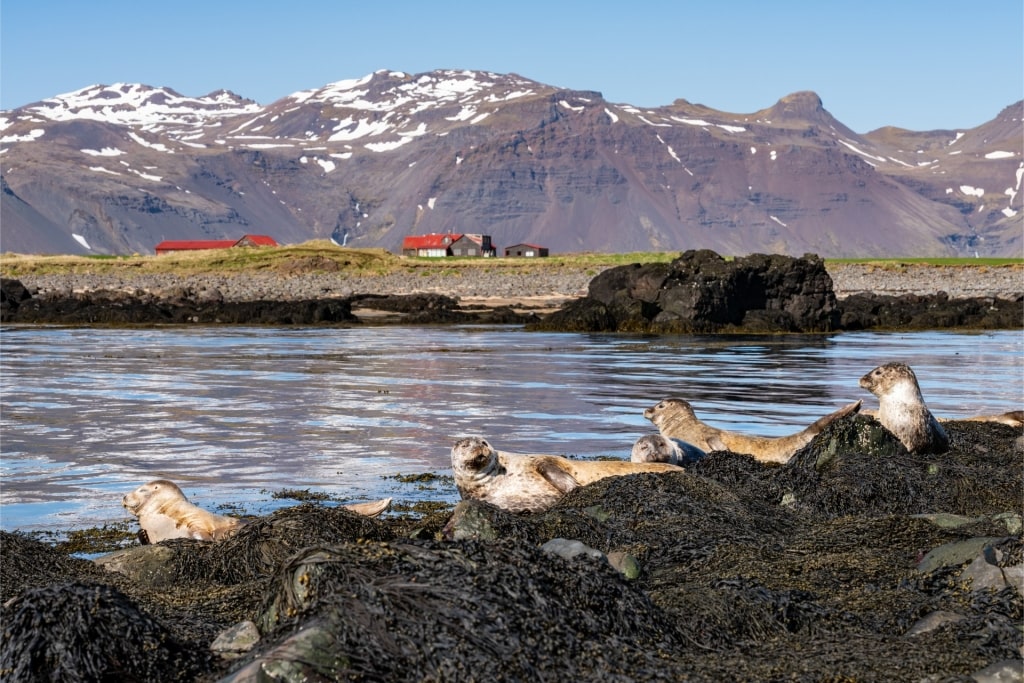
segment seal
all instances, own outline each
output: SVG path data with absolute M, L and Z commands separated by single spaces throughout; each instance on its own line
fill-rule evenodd
M 631 451 L 630 461 L 635 463 L 656 462 L 668 463 L 683 467 L 693 464 L 706 456 L 705 451 L 687 442 L 677 439 L 671 439 L 658 433 L 645 435 L 639 438 L 634 444 Z
M 189 502 L 180 488 L 173 482 L 161 479 L 152 481 L 123 496 L 122 505 L 138 518 L 141 529 L 140 539 L 153 543 L 176 538 L 188 538 L 209 541 L 221 540 L 234 534 L 246 523 L 242 520 L 209 512 Z
M 679 398 L 669 398 L 644 411 L 644 417 L 652 422 L 664 437 L 683 441 L 705 451 L 724 450 L 750 455 L 760 462 L 785 463 L 799 450 L 830 424 L 840 418 L 858 413 L 862 402 L 858 400 L 820 418 L 803 430 L 794 434 L 778 437 L 764 437 L 719 429 L 701 421 L 696 415 L 690 403 Z
M 981 415 L 963 418 L 937 418 L 941 422 L 964 421 L 987 422 L 991 422 L 1003 424 L 1018 428 L 1024 428 L 1024 411 L 1019 410 L 1009 411 L 999 414 L 985 415 Z
M 463 499 L 482 500 L 512 512 L 538 512 L 546 510 L 559 501 L 569 491 L 607 477 L 628 475 L 643 472 L 682 472 L 683 468 L 667 463 L 637 463 L 619 460 L 609 461 L 578 461 L 556 455 L 511 453 L 494 449 L 488 441 L 479 437 L 470 437 L 457 440 L 450 451 L 456 487 Z
M 189 502 L 180 488 L 175 483 L 168 480 L 155 480 L 141 486 L 123 497 L 122 505 L 138 518 L 140 526 L 139 539 L 143 544 L 154 543 L 173 538 L 187 538 L 209 541 L 218 541 L 235 534 L 246 522 L 240 519 L 209 512 Z M 355 513 L 370 517 L 377 517 L 391 506 L 392 498 L 340 506 Z
M 900 362 L 891 362 L 877 367 L 860 378 L 859 385 L 879 398 L 878 421 L 898 438 L 911 454 L 937 454 L 948 450 L 949 441 L 945 431 L 927 407 L 921 393 L 918 381 L 914 372 L 907 364 Z
M 1004 424 L 1016 428 L 1024 428 L 1024 411 L 1016 410 L 1018 411 L 1009 411 L 998 414 L 989 414 L 964 417 L 945 417 L 935 416 L 939 423 L 960 422 L 983 422 Z M 878 420 L 878 411 L 867 409 L 861 409 L 860 414 L 872 417 Z

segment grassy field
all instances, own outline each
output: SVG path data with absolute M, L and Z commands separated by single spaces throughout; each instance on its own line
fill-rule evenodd
M 520 273 L 565 268 L 592 270 L 596 273 L 609 267 L 634 263 L 671 262 L 680 252 L 640 252 L 620 254 L 590 253 L 558 255 L 545 258 L 410 258 L 397 256 L 383 249 L 356 249 L 339 247 L 326 240 L 318 240 L 291 246 L 223 249 L 173 253 L 158 256 L 146 255 L 118 256 L 25 255 L 6 253 L 0 254 L 0 276 L 16 278 L 28 275 L 77 273 L 82 274 L 217 273 L 235 273 L 344 272 L 356 276 L 381 275 L 403 270 L 414 271 L 424 270 L 457 272 L 464 269 L 514 270 Z M 999 266 L 1024 264 L 1022 258 L 892 258 L 888 259 L 826 259 L 827 263 L 845 263 L 868 264 L 883 268 L 901 268 L 907 265 L 920 264 L 939 266 Z

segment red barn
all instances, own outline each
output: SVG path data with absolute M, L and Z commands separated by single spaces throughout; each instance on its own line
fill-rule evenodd
M 178 251 L 190 251 L 239 247 L 272 246 L 280 246 L 273 238 L 265 235 L 245 235 L 237 240 L 166 240 L 156 245 L 155 250 L 157 255 Z

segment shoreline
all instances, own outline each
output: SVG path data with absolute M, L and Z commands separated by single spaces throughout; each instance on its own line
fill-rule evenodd
M 189 290 L 203 297 L 217 298 L 227 302 L 244 302 L 260 300 L 287 301 L 344 298 L 367 293 L 388 295 L 437 294 L 459 298 L 463 306 L 554 309 L 569 301 L 586 296 L 590 281 L 606 268 L 560 266 L 549 270 L 541 269 L 528 273 L 476 269 L 398 272 L 375 276 L 350 277 L 342 273 L 301 273 L 279 274 L 255 273 L 220 275 L 136 274 L 97 274 L 23 275 L 16 278 L 31 290 L 47 297 L 104 290 L 164 295 Z M 856 294 L 901 295 L 930 295 L 943 291 L 952 299 L 987 297 L 1015 299 L 1024 296 L 1024 266 L 935 266 L 914 264 L 891 268 L 868 264 L 828 264 L 826 269 L 833 282 L 833 292 L 841 300 Z

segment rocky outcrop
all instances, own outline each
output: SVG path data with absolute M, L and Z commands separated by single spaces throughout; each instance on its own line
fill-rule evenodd
M 950 298 L 944 291 L 928 296 L 910 294 L 899 296 L 864 294 L 853 295 L 841 300 L 841 330 L 881 329 L 919 330 L 960 328 L 965 329 L 1019 329 L 1024 327 L 1024 297 L 1019 295 L 1013 298 L 986 297 Z
M 18 279 L 0 279 L 1 300 L 0 323 L 95 325 L 169 325 L 192 324 L 215 325 L 329 325 L 366 323 L 387 324 L 521 324 L 537 321 L 536 314 L 518 312 L 506 306 L 471 310 L 462 308 L 457 298 L 436 294 L 370 295 L 292 300 L 227 300 L 215 289 L 198 290 L 187 287 L 176 287 L 158 292 L 98 290 L 87 292 L 57 292 L 35 297 Z M 357 315 L 352 310 L 357 307 L 368 313 Z
M 602 330 L 668 333 L 766 332 L 825 332 L 839 329 L 840 313 L 829 276 L 822 259 L 809 255 L 799 258 L 758 254 L 729 261 L 708 250 L 686 251 L 671 263 L 624 266 L 605 271 L 591 282 L 587 297 L 571 303 L 536 326 L 540 329 L 595 331 Z
M 637 264 L 608 269 L 593 279 L 586 297 L 573 301 L 530 328 L 549 331 L 601 331 L 698 334 L 721 333 L 809 333 L 872 329 L 922 330 L 960 328 L 983 329 L 1015 329 L 1024 325 L 1022 298 L 1002 299 L 995 297 L 952 299 L 944 292 L 927 295 L 882 296 L 871 294 L 856 294 L 839 301 L 834 293 L 832 280 L 820 258 L 811 254 L 799 258 L 757 254 L 729 261 L 708 250 L 685 252 L 669 264 Z

